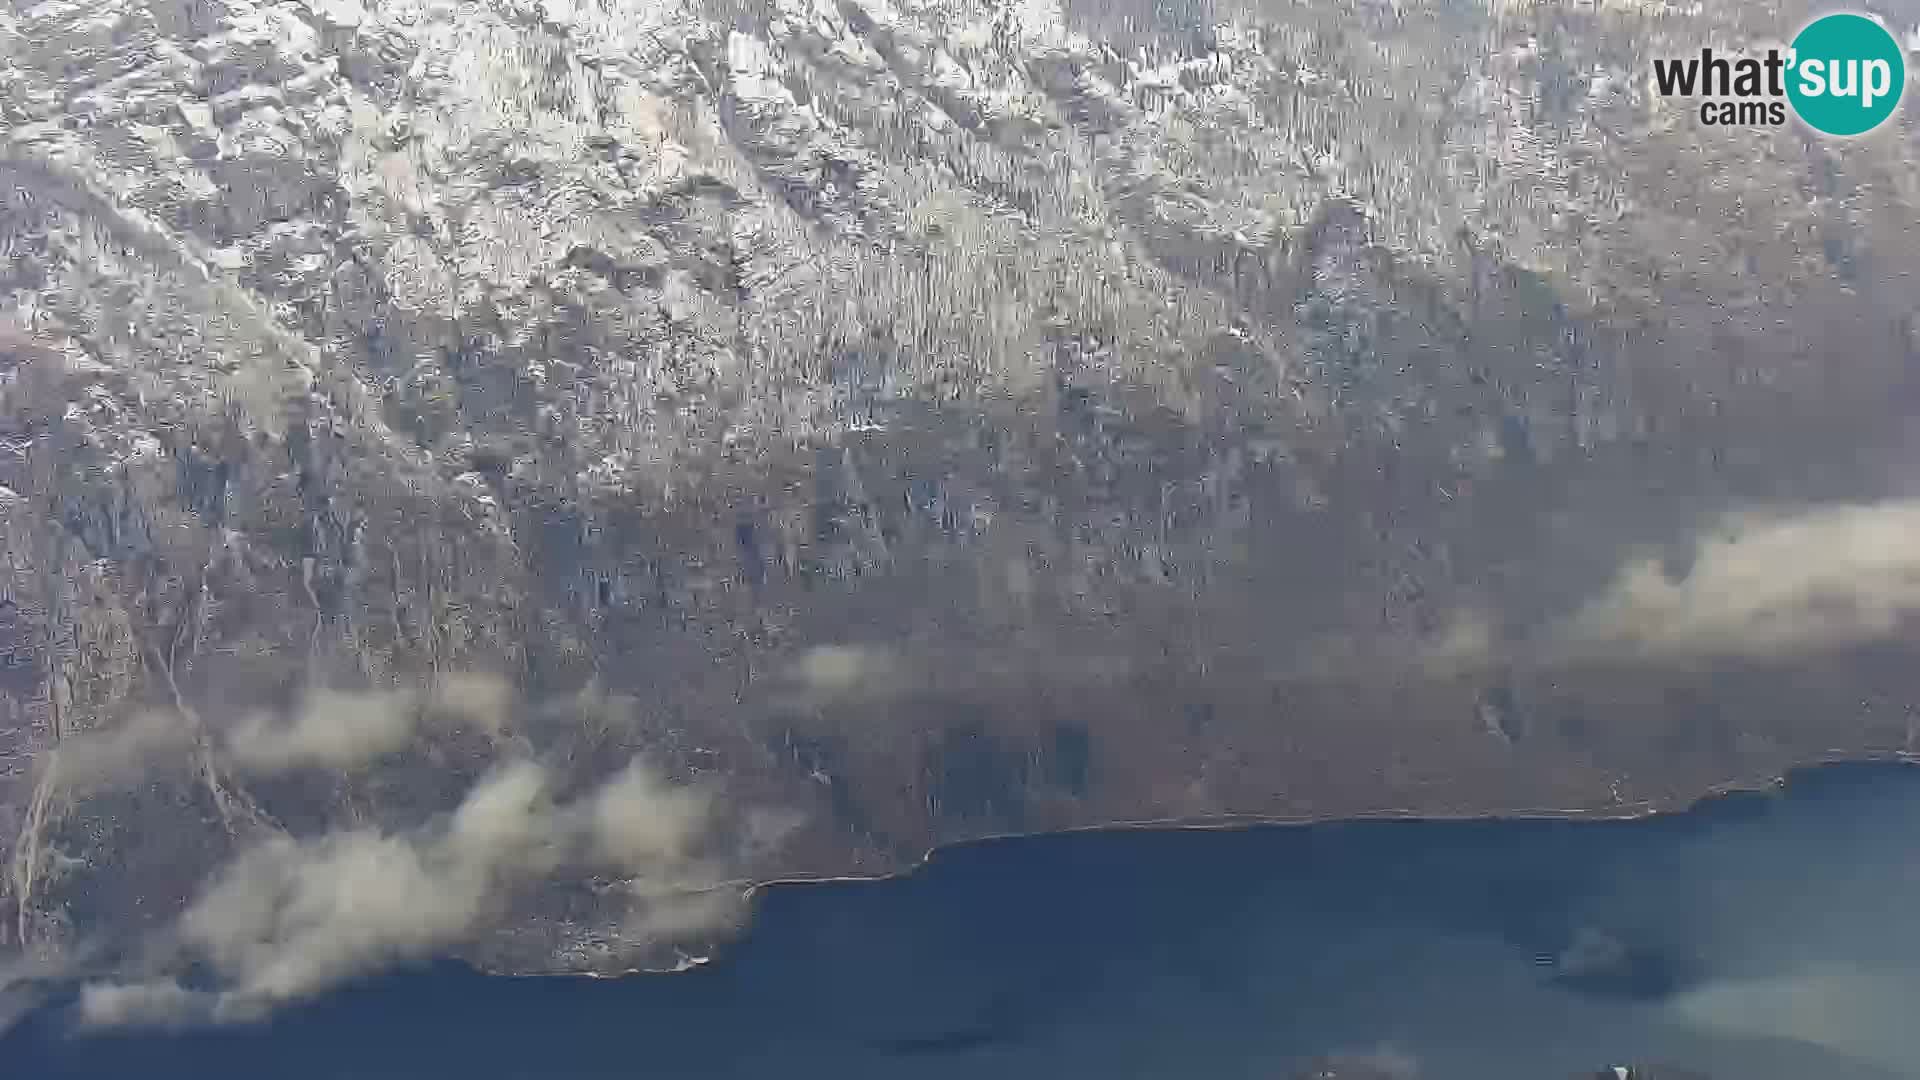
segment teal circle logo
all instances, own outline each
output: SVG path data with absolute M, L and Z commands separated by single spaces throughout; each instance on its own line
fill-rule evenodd
M 1899 105 L 1907 80 L 1905 48 L 1880 22 L 1859 14 L 1832 14 L 1818 18 L 1804 27 L 1792 42 L 1789 60 L 1788 98 L 1797 115 L 1815 130 L 1833 136 L 1856 136 L 1872 131 L 1888 119 Z

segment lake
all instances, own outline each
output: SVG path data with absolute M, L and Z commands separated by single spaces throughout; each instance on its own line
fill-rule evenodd
M 1842 1080 L 1920 1076 L 1920 1046 L 1901 1003 L 1920 1000 L 1920 769 L 1837 765 L 1800 774 L 1782 791 L 1720 799 L 1686 814 L 1629 822 L 1371 822 L 1221 831 L 1091 833 L 985 843 L 946 851 L 908 879 L 769 889 L 749 934 L 710 965 L 680 974 L 611 980 L 486 978 L 449 965 L 382 975 L 250 1028 L 76 1038 L 58 1004 L 30 1016 L 0 1041 L 6 1076 L 28 1078 L 535 1078 L 594 1077 L 1259 1078 L 1285 1080 L 1305 1059 L 1334 1050 L 1386 1052 L 1417 1064 L 1422 1080 L 1560 1080 L 1617 1062 L 1673 1062 L 1724 1080 Z

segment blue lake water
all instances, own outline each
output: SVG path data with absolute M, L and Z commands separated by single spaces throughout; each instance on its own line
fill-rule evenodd
M 24 1078 L 534 1078 L 599 1077 L 1256 1078 L 1284 1080 L 1299 1063 L 1325 1051 L 1387 1049 L 1416 1063 L 1422 1080 L 1560 1080 L 1618 1061 L 1671 1062 L 1726 1080 L 1841 1080 L 1920 1076 L 1920 1026 L 1908 1018 L 1920 1001 L 1920 769 L 1850 765 L 1801 774 L 1784 792 L 1722 799 L 1688 814 L 1631 822 L 1379 822 L 1213 832 L 1084 834 L 989 843 L 945 852 L 917 875 L 889 882 L 775 888 L 763 897 L 751 932 L 712 965 L 686 973 L 615 980 L 486 978 L 451 966 L 385 974 L 253 1027 L 77 1038 L 57 1003 L 31 1016 L 0 1041 L 0 1075 Z

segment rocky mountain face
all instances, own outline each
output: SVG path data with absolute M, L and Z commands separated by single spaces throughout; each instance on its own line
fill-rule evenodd
M 1916 442 L 1920 172 L 1910 123 L 1844 142 L 1798 129 L 1712 129 L 1647 87 L 1652 57 L 1777 41 L 1806 15 L 1796 4 L 1690 7 L 1654 2 L 921 0 L 45 0 L 0 13 L 0 821 L 10 845 L 0 938 L 21 959 L 156 970 L 197 957 L 237 999 L 151 982 L 98 1008 L 249 1008 L 395 957 L 452 949 L 516 971 L 625 968 L 730 924 L 739 883 L 901 870 L 937 843 L 1099 824 L 1380 814 L 1641 813 L 1815 759 L 1920 748 L 1910 619 L 1920 600 Z M 369 911 L 343 881 L 392 885 L 391 904 Z

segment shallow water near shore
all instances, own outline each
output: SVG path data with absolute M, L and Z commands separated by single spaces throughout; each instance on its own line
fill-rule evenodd
M 1334 1051 L 1381 1051 L 1416 1065 L 1420 1078 L 1559 1080 L 1617 1062 L 1670 1062 L 1725 1080 L 1920 1077 L 1920 1043 L 1906 1016 L 1920 989 L 1920 773 L 1902 766 L 1831 766 L 1797 775 L 1784 791 L 1719 798 L 1687 813 L 1632 821 L 1367 822 L 1217 831 L 1093 833 L 999 841 L 945 851 L 914 876 L 883 882 L 777 887 L 764 893 L 751 931 L 712 964 L 685 973 L 614 980 L 488 978 L 448 964 L 383 975 L 250 1027 L 77 1038 L 61 1002 L 42 1008 L 0 1041 L 6 1075 L 23 1077 L 548 1078 L 580 1077 L 1283 1078 L 1312 1056 Z

